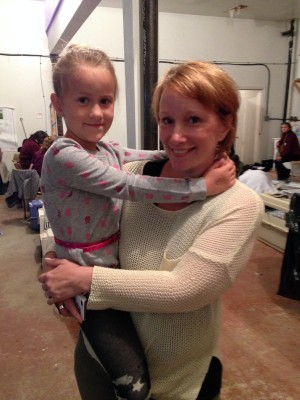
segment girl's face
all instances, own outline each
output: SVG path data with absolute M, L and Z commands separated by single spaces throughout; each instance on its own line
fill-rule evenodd
M 222 120 L 215 112 L 202 105 L 199 101 L 182 95 L 172 89 L 166 88 L 163 92 L 160 100 L 159 113 L 159 127 L 160 137 L 170 161 L 173 170 L 178 177 L 200 177 L 213 162 L 216 154 L 216 150 L 219 142 L 223 140 L 227 135 L 229 128 L 226 120 Z
M 97 144 L 108 131 L 112 123 L 114 115 L 115 87 L 115 83 L 112 74 L 106 69 L 100 67 L 82 66 L 67 78 L 62 94 L 59 99 L 54 93 L 51 97 L 52 102 L 57 112 L 64 118 L 67 129 L 66 136 L 75 140 L 86 149 L 91 150 L 95 150 Z

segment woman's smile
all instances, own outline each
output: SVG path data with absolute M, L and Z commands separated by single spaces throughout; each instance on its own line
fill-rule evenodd
M 184 155 L 188 153 L 188 152 L 192 150 L 193 149 L 171 149 L 175 155 Z

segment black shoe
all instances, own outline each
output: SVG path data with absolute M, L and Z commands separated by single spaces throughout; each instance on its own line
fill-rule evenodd
M 16 192 L 14 193 L 10 196 L 5 199 L 6 202 L 8 207 L 11 208 L 15 206 L 20 200 L 18 197 Z

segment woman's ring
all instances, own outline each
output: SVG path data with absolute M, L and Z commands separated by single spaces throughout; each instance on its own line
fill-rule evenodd
M 58 305 L 57 309 L 58 307 L 58 310 L 63 310 L 65 308 L 63 304 L 59 304 L 61 305 Z

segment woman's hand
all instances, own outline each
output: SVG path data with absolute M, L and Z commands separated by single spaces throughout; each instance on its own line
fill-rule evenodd
M 83 322 L 81 315 L 78 310 L 74 301 L 73 298 L 69 298 L 71 299 L 64 300 L 64 302 L 60 302 L 55 304 L 55 306 L 58 310 L 59 314 L 65 317 L 72 317 L 77 320 L 80 324 Z M 56 259 L 56 253 L 53 251 L 51 251 L 47 253 L 43 259 L 42 264 L 42 268 L 45 273 L 50 271 L 57 267 L 54 266 L 56 265 L 51 265 L 54 263 L 51 263 L 51 259 Z M 42 286 L 43 288 L 43 283 Z
M 64 259 L 56 259 L 46 258 L 44 261 L 48 268 L 53 268 L 47 272 L 40 275 L 39 280 L 47 298 L 48 298 L 47 302 L 50 306 L 55 303 L 61 303 L 76 296 L 77 295 L 90 292 L 92 279 L 93 267 L 83 267 Z
M 67 317 L 72 317 L 76 319 L 80 324 L 84 321 L 83 320 L 80 313 L 79 312 L 73 299 L 68 299 L 61 303 L 55 304 L 56 307 L 58 311 L 62 316 Z

